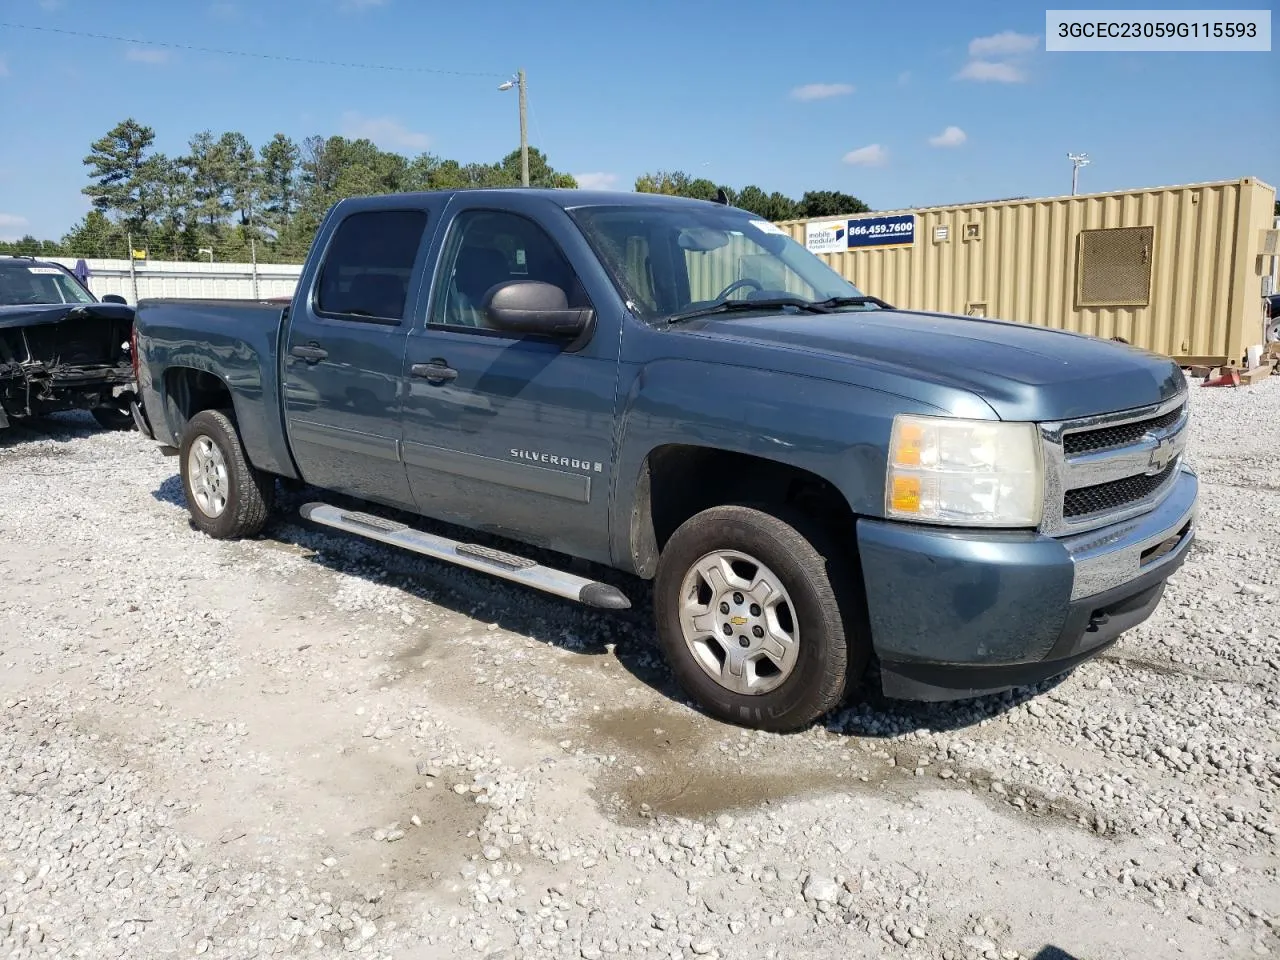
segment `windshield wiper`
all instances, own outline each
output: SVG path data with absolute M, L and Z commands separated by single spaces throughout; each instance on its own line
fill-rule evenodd
M 893 309 L 890 304 L 874 296 L 861 295 L 863 296 L 838 296 L 819 301 L 813 301 L 812 305 L 829 309 L 850 306 L 861 306 L 872 304 L 882 309 Z
M 818 313 L 826 313 L 830 310 L 824 305 L 801 298 L 785 297 L 745 300 L 728 300 L 718 301 L 706 306 L 670 315 L 666 320 L 668 326 L 694 318 L 723 313 L 775 309 L 785 307 L 792 307 L 809 312 Z

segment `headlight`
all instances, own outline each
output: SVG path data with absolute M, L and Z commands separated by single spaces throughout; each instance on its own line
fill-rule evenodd
M 886 513 L 888 517 L 938 524 L 1002 527 L 1034 527 L 1040 523 L 1043 499 L 1043 477 L 1038 429 L 1035 424 L 900 415 L 895 418 L 891 438 L 886 487 Z

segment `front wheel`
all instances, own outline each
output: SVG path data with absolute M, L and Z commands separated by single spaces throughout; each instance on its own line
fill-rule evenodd
M 654 585 L 655 610 L 661 646 L 681 687 L 709 713 L 728 722 L 779 732 L 797 729 L 821 717 L 839 703 L 849 682 L 860 676 L 870 655 L 858 607 L 859 592 L 854 566 L 807 518 L 741 506 L 718 506 L 696 514 L 675 531 L 663 549 Z
M 210 536 L 220 540 L 255 536 L 265 524 L 274 501 L 274 477 L 252 466 L 248 461 L 233 421 L 225 411 L 205 409 L 188 420 L 180 445 L 180 471 L 189 511 L 195 526 Z

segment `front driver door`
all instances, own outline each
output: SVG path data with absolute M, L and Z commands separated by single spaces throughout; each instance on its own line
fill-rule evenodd
M 609 303 L 603 275 L 565 211 L 547 200 L 532 198 L 504 199 L 504 210 L 485 208 L 483 198 L 464 198 L 451 207 L 426 316 L 410 333 L 405 356 L 404 456 L 413 493 L 423 514 L 602 562 L 609 559 L 608 521 L 613 460 L 615 388 L 618 374 L 619 315 L 598 309 L 593 332 L 585 344 L 529 336 L 519 337 L 489 327 L 481 309 L 485 293 L 496 284 L 515 279 L 538 280 L 562 287 L 572 307 Z
M 283 390 L 290 447 L 304 479 L 315 486 L 408 509 L 414 504 L 400 453 L 401 377 L 408 324 L 404 313 L 422 270 L 415 268 L 425 240 L 429 212 L 422 209 L 376 209 L 353 212 L 342 219 L 316 250 L 324 250 L 322 263 L 312 282 L 311 296 L 296 297 L 283 360 Z

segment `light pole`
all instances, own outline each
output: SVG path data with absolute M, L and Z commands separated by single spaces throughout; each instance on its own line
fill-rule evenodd
M 502 91 L 510 90 L 513 86 L 518 87 L 519 101 L 520 144 L 521 160 L 521 182 L 523 187 L 529 187 L 529 171 L 527 129 L 527 84 L 524 70 L 520 69 L 514 78 L 499 85 L 498 89 Z
M 213 263 L 214 257 L 214 251 L 210 248 L 206 248 L 202 247 L 198 248 L 197 255 L 204 254 L 208 254 L 210 263 Z
M 1068 158 L 1073 163 L 1072 186 L 1071 195 L 1077 195 L 1078 175 L 1079 169 L 1083 166 L 1088 165 L 1090 161 L 1087 154 L 1072 154 L 1068 153 Z

